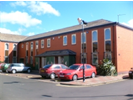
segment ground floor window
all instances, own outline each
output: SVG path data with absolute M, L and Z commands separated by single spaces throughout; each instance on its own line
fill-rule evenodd
M 81 63 L 87 63 L 87 57 L 86 53 L 81 53 Z
M 9 57 L 5 57 L 5 58 L 4 62 L 7 63 L 9 63 Z
M 105 59 L 108 58 L 106 59 L 112 60 L 112 53 L 110 52 L 105 52 Z
M 28 57 L 26 57 L 26 64 L 28 64 Z
M 11 62 L 16 63 L 17 63 L 17 57 L 13 57 L 13 61 Z
M 30 59 L 30 64 L 33 64 L 33 56 L 31 56 Z
M 92 64 L 94 65 L 98 65 L 98 53 L 92 53 Z

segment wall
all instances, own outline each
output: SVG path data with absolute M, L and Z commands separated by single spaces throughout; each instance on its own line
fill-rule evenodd
M 116 26 L 116 30 L 117 34 L 116 37 L 117 35 L 116 39 L 117 43 L 117 61 L 118 73 L 121 73 L 129 71 L 132 66 L 133 68 L 133 31 L 123 28 L 119 26 Z

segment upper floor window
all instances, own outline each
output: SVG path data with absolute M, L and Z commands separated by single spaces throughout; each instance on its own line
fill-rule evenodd
M 110 51 L 111 53 L 111 32 L 109 28 L 105 29 L 105 52 L 106 52 Z
M 104 30 L 104 35 L 105 39 L 104 37 L 105 43 L 105 58 L 110 59 L 108 60 L 112 60 L 111 46 L 111 33 L 110 28 L 108 28 Z
M 86 33 L 84 31 L 84 35 L 82 32 L 81 35 L 81 39 L 82 43 L 86 43 Z
M 50 47 L 50 39 L 47 39 L 47 47 Z
M 38 41 L 36 41 L 36 49 L 38 49 Z
M 63 36 L 63 45 L 67 45 L 67 36 Z
M 33 42 L 31 42 L 31 50 L 33 50 Z
M 92 52 L 97 52 L 98 46 L 98 40 L 97 31 L 92 31 L 92 50 L 93 48 Z
M 72 44 L 76 44 L 76 34 L 72 34 Z
M 25 47 L 23 46 L 25 45 L 21 44 L 21 48 Z
M 28 41 L 26 44 L 26 50 L 28 50 Z
M 17 50 L 17 44 L 13 44 L 13 49 L 16 50 Z
M 7 42 L 5 45 L 5 50 L 9 50 L 9 44 Z
M 44 48 L 44 40 L 41 40 L 41 48 Z

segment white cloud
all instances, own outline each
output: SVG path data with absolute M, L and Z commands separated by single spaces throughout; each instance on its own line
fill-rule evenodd
M 24 6 L 28 7 L 31 11 L 32 12 L 36 13 L 38 15 L 44 14 L 48 13 L 53 14 L 57 16 L 60 16 L 60 13 L 54 8 L 49 4 L 47 2 L 37 1 L 25 2 L 27 1 L 23 2 L 25 1 L 18 1 L 14 3 L 11 3 L 12 6 Z
M 17 11 L 16 12 L 12 12 L 8 13 L 4 12 L 0 12 L 1 14 L 1 18 L 2 22 L 6 22 L 4 23 L 8 22 L 14 24 L 18 24 L 22 25 L 26 27 L 34 26 L 38 24 L 41 24 L 42 22 L 42 21 L 35 18 L 31 18 L 33 17 L 27 14 L 29 13 Z
M 0 28 L 0 32 L 2 33 L 15 34 L 19 35 L 22 34 L 18 31 L 12 31 L 8 29 L 4 28 Z
M 28 4 L 26 2 L 22 1 L 16 1 L 15 3 L 11 3 L 11 6 L 26 6 Z
M 33 32 L 31 32 L 26 35 L 30 36 L 35 35 L 35 33 Z
M 133 28 L 133 19 L 130 20 L 126 23 L 123 22 L 122 24 L 123 24 L 132 28 Z

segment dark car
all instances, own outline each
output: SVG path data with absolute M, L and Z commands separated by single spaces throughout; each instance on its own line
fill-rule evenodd
M 55 79 L 55 77 L 57 77 L 59 73 L 63 71 L 64 70 L 68 69 L 68 67 L 66 65 L 62 64 L 48 64 L 50 65 L 46 65 L 42 68 L 40 68 L 39 73 L 43 78 L 46 77 L 50 77 L 51 79 Z
M 132 80 L 133 78 L 133 68 L 131 68 L 131 70 L 129 72 L 129 76 Z

